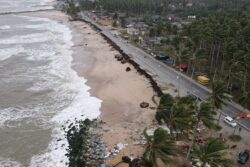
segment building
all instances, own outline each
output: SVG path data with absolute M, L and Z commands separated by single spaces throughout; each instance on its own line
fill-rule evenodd
M 196 16 L 194 15 L 190 15 L 189 14 L 188 19 L 196 19 Z

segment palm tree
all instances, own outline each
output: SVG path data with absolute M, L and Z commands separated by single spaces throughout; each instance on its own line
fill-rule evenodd
M 189 158 L 190 152 L 192 148 L 194 141 L 197 136 L 197 130 L 200 124 L 201 123 L 208 128 L 211 129 L 215 127 L 215 122 L 213 122 L 217 119 L 215 119 L 216 113 L 213 106 L 210 101 L 204 101 L 199 104 L 197 104 L 196 109 L 196 117 L 197 121 L 193 131 L 194 131 L 194 136 L 192 140 L 191 146 L 190 146 L 186 157 L 186 161 Z
M 192 128 L 194 124 L 194 120 L 195 121 L 193 117 L 195 113 L 193 109 L 188 105 L 184 104 L 181 104 L 175 103 L 172 108 L 168 115 L 165 116 L 168 116 L 164 118 L 166 118 L 166 122 L 169 126 L 171 132 L 180 130 L 181 131 L 188 130 Z
M 227 105 L 227 102 L 231 101 L 232 97 L 233 96 L 231 96 L 226 84 L 223 82 L 219 80 L 217 81 L 213 81 L 212 86 L 212 93 L 209 99 L 210 99 L 210 100 L 214 107 L 218 110 L 221 110 L 223 105 Z M 220 112 L 219 114 L 218 125 L 222 114 L 221 111 Z
M 170 134 L 173 135 L 174 133 L 172 132 L 176 131 L 180 131 L 183 132 L 183 131 L 191 129 L 193 126 L 195 121 L 193 116 L 194 116 L 195 113 L 194 108 L 192 102 L 194 101 L 189 97 L 180 97 L 182 98 L 178 98 L 175 103 L 172 104 L 171 107 L 167 106 L 168 107 L 161 107 L 163 108 L 158 107 L 158 109 L 156 113 L 156 119 L 160 124 L 162 120 L 167 124 L 170 130 Z
M 156 114 L 155 117 L 155 118 L 159 124 L 161 123 L 163 122 L 161 122 L 164 117 L 165 113 L 165 112 L 169 112 L 174 103 L 174 98 L 169 94 L 165 94 L 161 96 L 159 104 L 158 104 L 157 103 L 154 98 L 153 101 L 154 101 L 156 105 L 158 105 Z
M 193 78 L 195 71 L 196 65 L 198 62 L 198 69 L 200 73 L 201 71 L 201 63 L 206 61 L 207 56 L 206 54 L 206 50 L 204 49 L 199 48 L 195 50 L 195 53 L 193 53 L 193 58 L 192 56 L 193 64 L 191 78 Z
M 211 129 L 215 127 L 215 123 L 213 122 L 217 119 L 215 119 L 216 113 L 214 109 L 214 107 L 211 103 L 210 101 L 204 101 L 200 103 L 197 113 L 197 123 L 198 125 L 201 121 L 207 128 Z
M 192 154 L 193 162 L 197 161 L 201 164 L 199 166 L 206 167 L 204 166 L 209 165 L 212 167 L 228 167 L 232 166 L 232 160 L 228 158 L 228 147 L 226 146 L 225 145 L 221 139 L 215 138 L 208 138 L 206 143 L 205 145 L 195 144 L 193 148 Z
M 239 98 L 239 102 L 244 108 L 244 110 L 250 106 L 249 103 L 250 105 L 250 91 L 245 91 L 240 99 Z
M 159 165 L 159 160 L 161 160 L 165 165 L 171 163 L 172 161 L 173 156 L 176 156 L 179 152 L 175 144 L 175 142 L 171 137 L 167 131 L 161 128 L 157 128 L 159 129 L 156 129 L 153 136 L 148 136 L 148 135 L 145 128 L 144 133 L 144 135 L 147 141 L 147 147 L 143 156 L 145 160 L 149 163 L 151 167 L 158 167 Z
M 160 110 L 170 109 L 173 105 L 174 103 L 174 98 L 169 94 L 165 94 L 161 96 L 158 108 Z
M 206 62 L 207 58 L 207 54 L 205 49 L 197 49 L 196 54 L 195 52 L 195 57 L 198 63 L 198 68 L 199 74 L 201 71 L 201 64 L 205 62 Z

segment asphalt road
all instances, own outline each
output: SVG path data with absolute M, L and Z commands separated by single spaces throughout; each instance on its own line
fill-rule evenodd
M 178 86 L 176 85 L 180 90 L 180 91 L 185 92 L 189 91 L 196 95 L 202 99 L 206 99 L 209 95 L 211 91 L 207 88 L 201 85 L 195 81 L 178 71 L 153 58 L 153 57 L 142 50 L 128 43 L 119 37 L 114 35 L 108 30 L 85 17 L 83 16 L 85 20 L 88 20 L 91 24 L 95 24 L 98 28 L 102 30 L 101 33 L 110 39 L 118 45 L 126 54 L 130 55 L 131 58 L 140 65 L 141 68 L 144 69 L 154 75 L 158 81 L 168 84 L 171 83 L 178 83 Z M 243 113 L 243 111 L 241 107 L 234 103 L 229 103 L 227 106 L 223 107 L 223 115 L 227 115 L 233 117 L 234 117 L 242 113 Z M 246 119 L 244 119 L 240 120 L 240 125 L 248 131 L 250 131 L 250 118 Z

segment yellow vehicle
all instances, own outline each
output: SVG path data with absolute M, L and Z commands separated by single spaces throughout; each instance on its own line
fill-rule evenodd
M 208 78 L 204 76 L 198 76 L 197 79 L 198 82 L 204 85 L 210 84 L 209 83 L 209 78 Z

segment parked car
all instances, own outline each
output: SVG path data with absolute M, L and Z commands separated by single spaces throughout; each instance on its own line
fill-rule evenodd
M 174 60 L 172 59 L 168 59 L 163 62 L 168 65 L 173 65 L 174 64 Z
M 229 125 L 234 128 L 235 127 L 237 126 L 237 122 L 232 118 L 228 116 L 227 115 L 224 119 L 224 122 L 228 124 Z
M 245 150 L 244 152 L 239 153 L 238 160 L 239 163 L 244 165 L 245 164 L 246 164 L 249 159 L 249 150 Z
M 163 53 L 162 52 L 158 52 L 155 57 L 157 60 L 165 60 L 169 59 L 169 56 L 167 56 Z

